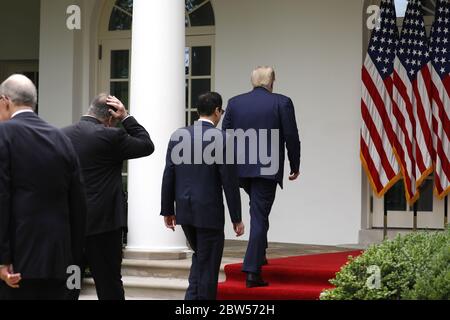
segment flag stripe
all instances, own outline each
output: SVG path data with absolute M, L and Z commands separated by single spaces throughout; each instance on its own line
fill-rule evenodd
M 374 142 L 375 147 L 381 160 L 382 165 L 387 177 L 391 179 L 397 175 L 392 168 L 385 151 L 383 147 L 383 142 L 378 132 L 366 105 L 363 100 L 362 105 L 362 113 L 363 119 L 370 133 L 370 136 Z

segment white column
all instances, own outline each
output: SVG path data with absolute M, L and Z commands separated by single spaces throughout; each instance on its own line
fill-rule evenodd
M 163 219 L 160 215 L 161 201 L 161 185 L 167 147 L 171 134 L 178 128 L 184 126 L 185 114 L 184 110 L 185 100 L 184 52 L 185 42 L 185 0 L 135 0 L 133 12 L 132 47 L 131 86 L 130 99 L 131 113 L 149 132 L 156 147 L 155 153 L 150 157 L 130 162 L 129 175 L 129 250 L 133 252 L 178 252 L 187 250 L 184 236 L 180 226 L 175 233 L 165 228 Z

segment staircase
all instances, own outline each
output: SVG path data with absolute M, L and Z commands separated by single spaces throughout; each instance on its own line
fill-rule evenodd
M 191 258 L 187 258 L 180 260 L 150 260 L 128 259 L 123 259 L 122 269 L 123 281 L 127 300 L 183 300 L 187 289 L 191 263 Z M 89 278 L 84 280 L 81 300 L 96 300 L 97 298 L 93 279 Z M 222 262 L 219 281 L 225 281 L 224 265 L 239 262 L 239 259 L 224 258 Z

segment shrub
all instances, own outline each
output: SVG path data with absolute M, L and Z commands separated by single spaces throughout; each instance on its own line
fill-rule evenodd
M 362 255 L 356 258 L 351 258 L 348 264 L 337 274 L 336 278 L 330 281 L 336 288 L 324 292 L 321 297 L 322 300 L 350 300 L 407 299 L 444 297 L 449 295 L 449 255 L 448 250 L 450 243 L 450 229 L 444 232 L 422 232 L 412 233 L 405 236 L 399 236 L 393 241 L 388 240 L 379 245 L 372 246 Z M 370 275 L 367 271 L 374 266 L 381 272 L 381 285 L 376 288 L 367 284 Z M 430 286 L 430 282 L 434 283 L 434 287 Z
M 447 247 L 442 250 L 434 259 L 431 265 L 431 270 L 421 275 L 418 279 L 413 289 L 409 292 L 405 294 L 405 298 L 417 300 L 450 300 L 450 242 L 448 242 Z

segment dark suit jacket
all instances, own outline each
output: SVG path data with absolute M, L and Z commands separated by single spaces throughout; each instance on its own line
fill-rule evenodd
M 239 175 L 240 178 L 255 178 L 260 177 L 275 180 L 283 187 L 285 152 L 285 147 L 287 147 L 291 173 L 297 173 L 300 169 L 300 163 L 301 147 L 295 113 L 294 107 L 291 99 L 283 95 L 271 93 L 264 88 L 260 87 L 248 93 L 230 99 L 223 122 L 223 130 L 234 129 L 232 130 L 241 129 L 245 130 L 254 129 L 258 130 L 263 129 L 269 130 L 278 129 L 280 134 L 279 137 L 279 169 L 276 174 L 263 176 L 260 169 L 268 166 L 261 163 L 258 152 L 258 159 L 256 164 L 250 164 L 248 155 L 249 151 L 248 143 L 246 146 L 246 164 L 238 165 Z M 271 139 L 268 139 L 268 150 L 271 151 Z M 260 142 L 260 138 L 258 134 L 258 147 Z
M 169 144 L 166 161 L 166 167 L 164 173 L 162 185 L 162 204 L 161 215 L 166 216 L 176 215 L 177 224 L 193 226 L 199 228 L 216 229 L 223 230 L 225 222 L 223 196 L 224 190 L 232 222 L 237 223 L 241 222 L 241 203 L 238 178 L 235 164 L 230 165 L 217 163 L 209 165 L 203 161 L 199 164 L 194 164 L 194 146 L 197 142 L 203 152 L 211 143 L 203 139 L 204 133 L 211 129 L 223 142 L 224 156 L 226 152 L 226 135 L 220 130 L 215 128 L 212 124 L 205 122 L 198 122 L 193 126 L 181 129 L 174 133 Z M 191 160 L 191 164 L 175 164 L 171 156 L 172 152 L 179 140 L 174 137 L 183 136 L 183 132 L 189 134 L 188 140 L 191 144 L 191 151 L 187 158 Z M 196 127 L 201 134 L 197 136 L 193 135 Z M 173 204 L 176 203 L 176 211 Z M 181 154 L 186 156 L 183 151 Z
M 21 113 L 11 120 L 0 124 L 0 264 L 13 264 L 15 272 L 21 273 L 24 279 L 67 279 L 67 267 L 81 262 L 84 237 L 86 210 L 86 201 L 81 179 L 81 173 L 76 154 L 70 141 L 60 130 L 49 125 L 33 113 Z
M 116 128 L 107 128 L 93 117 L 85 116 L 76 124 L 62 130 L 71 140 L 81 163 L 86 189 L 88 209 L 87 222 L 87 236 L 110 232 L 127 226 L 126 203 L 123 191 L 122 174 L 122 167 L 125 160 L 149 156 L 154 152 L 154 146 L 147 131 L 131 116 L 122 123 L 125 130 Z

